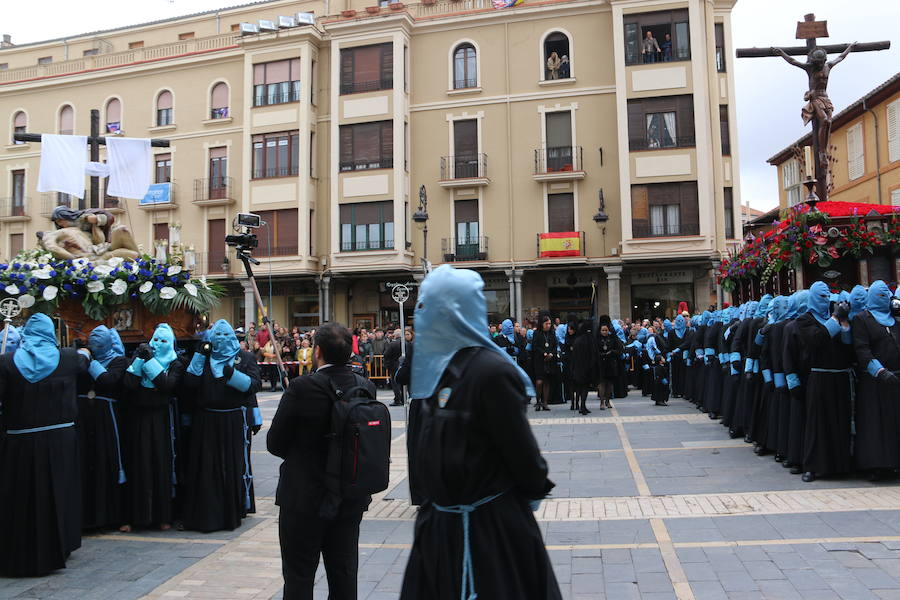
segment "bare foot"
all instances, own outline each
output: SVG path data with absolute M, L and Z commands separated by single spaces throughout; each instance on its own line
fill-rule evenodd
M 119 527 L 119 531 L 123 533 L 130 533 L 133 531 L 132 530 L 131 526 L 126 524 Z
M 169 524 L 161 524 L 160 526 L 160 530 L 163 531 L 167 531 L 171 529 L 171 525 Z

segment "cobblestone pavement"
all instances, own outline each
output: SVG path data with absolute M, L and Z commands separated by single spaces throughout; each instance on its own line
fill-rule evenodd
M 684 401 L 673 400 L 668 407 L 656 407 L 634 392 L 606 413 L 592 400 L 590 417 L 574 418 L 567 406 L 554 406 L 551 413 L 528 413 L 557 487 L 536 513 L 565 599 L 771 599 L 900 598 L 900 487 L 889 482 L 875 485 L 857 477 L 803 483 L 768 457 L 757 457 L 743 441 L 729 439 L 725 430 Z M 83 547 L 72 555 L 67 569 L 49 577 L 23 580 L 0 579 L 0 598 L 78 598 L 130 600 L 140 598 L 281 599 L 281 586 L 275 493 L 278 461 L 264 452 L 262 431 L 253 454 L 258 512 L 235 531 L 209 534 L 146 531 L 128 535 L 111 532 L 85 537 Z M 377 496 L 361 527 L 359 587 L 360 599 L 380 600 L 397 599 L 412 537 L 414 510 L 408 504 L 404 409 L 390 408 L 394 419 L 391 482 L 387 491 Z M 279 396 L 268 392 L 259 398 L 267 422 L 273 416 Z M 321 567 L 316 598 L 327 599 L 327 587 Z

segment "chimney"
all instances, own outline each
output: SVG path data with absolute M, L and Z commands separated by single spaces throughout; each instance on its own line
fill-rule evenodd
M 9 34 L 3 34 L 2 37 L 2 41 L 0 41 L 0 48 L 6 48 L 11 47 L 14 45 L 11 40 L 11 35 Z

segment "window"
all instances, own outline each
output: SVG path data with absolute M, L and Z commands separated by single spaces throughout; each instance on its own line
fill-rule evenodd
M 64 105 L 60 111 L 58 124 L 59 134 L 64 135 L 71 135 L 74 131 L 74 111 L 71 105 Z
M 340 126 L 340 168 L 341 172 L 361 170 L 388 168 L 393 168 L 393 125 L 391 120 L 378 122 Z
M 39 57 L 37 61 L 38 65 L 44 65 L 52 63 L 52 59 L 53 60 L 52 56 L 48 56 L 46 57 Z
M 724 233 L 726 239 L 735 239 L 734 234 L 734 216 L 733 193 L 733 189 L 727 186 L 724 190 L 724 209 L 723 213 L 724 217 Z
M 136 41 L 132 42 L 129 42 L 128 47 L 128 49 L 139 49 L 144 47 L 144 42 L 142 41 Z
M 298 252 L 298 209 L 289 209 L 266 211 L 257 211 L 261 218 L 266 223 L 258 232 L 260 240 L 259 249 L 254 253 L 258 256 L 296 256 Z
M 476 119 L 466 119 L 453 121 L 454 154 L 453 161 L 454 170 L 452 179 L 464 178 L 473 178 L 481 176 L 478 157 L 478 124 Z
M 462 200 L 454 202 L 455 230 L 456 239 L 453 251 L 457 260 L 477 260 L 480 249 L 478 210 L 478 200 Z
M 886 109 L 887 115 L 887 126 L 888 148 L 889 162 L 900 160 L 900 99 L 888 105 Z
M 219 82 L 212 88 L 211 95 L 211 110 L 210 119 L 223 119 L 229 117 L 229 92 L 228 85 L 224 82 Z
M 315 144 L 316 136 L 315 132 L 310 132 L 309 137 L 309 176 L 312 178 L 317 178 L 317 173 L 316 148 Z
M 15 170 L 11 172 L 11 188 L 12 192 L 11 205 L 11 211 L 8 216 L 24 216 L 25 212 L 25 170 Z
M 298 175 L 299 153 L 299 132 L 279 132 L 253 136 L 252 178 L 256 179 L 293 176 Z
M 891 205 L 896 207 L 900 207 L 900 187 L 895 189 L 891 190 Z
M 800 179 L 801 166 L 800 162 L 797 158 L 792 158 L 782 164 L 782 178 L 783 188 L 786 192 L 787 198 L 787 205 L 792 206 L 798 204 L 801 200 L 802 195 L 801 188 L 801 177 Z
M 690 48 L 688 12 L 685 8 L 680 10 L 664 11 L 626 15 L 624 19 L 625 59 L 626 65 L 686 60 L 690 60 Z
M 681 95 L 629 100 L 628 105 L 629 146 L 631 151 L 678 147 L 691 147 L 695 146 L 693 99 L 692 95 Z
M 239 32 L 240 30 L 240 24 L 236 23 L 237 24 L 231 24 L 230 29 L 231 32 Z
M 391 43 L 350 48 L 341 50 L 340 80 L 341 94 L 346 94 L 391 89 L 393 85 L 393 47 Z
M 569 171 L 573 170 L 572 125 L 572 111 L 556 111 L 545 114 L 546 138 L 546 172 Z
M 341 252 L 352 251 L 394 249 L 393 201 L 383 201 L 381 202 L 365 202 L 340 205 L 341 245 Z
M 109 100 L 106 106 L 106 134 L 121 134 L 121 103 L 119 99 L 114 98 Z
M 858 123 L 847 129 L 848 175 L 848 179 L 853 180 L 859 178 L 865 173 L 864 154 L 863 140 L 862 123 Z
M 178 35 L 178 39 L 184 41 L 182 40 L 187 40 L 194 39 L 195 37 L 195 32 L 184 32 L 186 33 L 181 33 Z
M 631 187 L 633 237 L 638 238 L 665 236 L 699 235 L 699 216 L 697 182 L 688 182 L 642 185 L 635 185 Z
M 716 48 L 715 53 L 717 72 L 726 72 L 726 63 L 724 33 L 724 23 L 715 23 L 714 28 Z
M 120 208 L 120 203 L 118 198 L 109 195 L 108 190 L 108 179 L 103 179 L 101 183 L 102 189 L 102 207 L 106 209 L 111 209 Z M 68 206 L 71 202 L 67 195 L 64 195 L 67 197 L 65 203 Z
M 564 193 L 560 194 L 547 194 L 548 226 L 548 232 L 570 232 L 575 230 L 574 194 L 570 193 Z
M 8 70 L 8 63 L 0 63 L 0 71 L 3 71 Z
M 473 45 L 469 43 L 465 43 L 458 46 L 453 53 L 453 89 L 464 89 L 477 87 L 477 62 L 476 51 Z
M 169 237 L 170 232 L 168 223 L 153 223 L 153 242 L 162 240 L 168 242 L 170 238 Z
M 99 48 L 93 48 L 89 49 L 83 50 L 83 55 L 84 57 L 97 55 L 99 54 Z
M 721 151 L 723 156 L 730 156 L 730 135 L 729 122 L 728 109 L 727 105 L 720 105 L 719 108 L 720 126 L 721 146 Z
M 223 263 L 226 257 L 226 245 L 224 240 L 226 233 L 226 224 L 225 219 L 210 219 L 208 222 L 208 238 L 207 271 L 210 273 L 223 273 Z
M 165 126 L 173 124 L 173 97 L 171 92 L 167 90 L 160 93 L 157 98 L 156 107 L 156 126 Z
M 564 34 L 560 32 L 553 32 L 546 37 L 544 41 L 543 51 L 544 69 L 544 80 L 567 79 L 571 77 L 571 67 L 569 43 L 569 38 Z
M 300 59 L 288 59 L 254 65 L 254 100 L 253 106 L 262 106 L 286 103 L 299 101 L 301 88 L 300 81 Z
M 316 61 L 312 59 L 310 69 L 310 102 L 313 106 L 317 106 L 317 68 L 316 70 L 317 65 Z
M 23 244 L 24 234 L 22 233 L 9 234 L 10 258 L 17 256 L 19 252 L 23 249 Z
M 13 134 L 25 133 L 27 129 L 27 114 L 23 111 L 19 111 L 14 115 L 13 122 Z M 25 142 L 21 141 L 17 141 L 13 140 L 12 143 L 17 144 L 24 144 Z
M 208 199 L 223 199 L 228 197 L 227 156 L 227 147 L 214 147 L 209 149 L 209 174 Z
M 166 183 L 171 181 L 171 175 L 172 165 L 171 154 L 159 154 L 155 156 L 155 183 Z

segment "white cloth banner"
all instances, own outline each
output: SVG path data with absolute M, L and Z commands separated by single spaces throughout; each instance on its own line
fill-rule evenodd
M 107 192 L 109 196 L 137 199 L 144 198 L 149 189 L 151 181 L 151 148 L 149 139 L 133 138 L 124 138 L 108 136 L 106 139 L 109 173 Z
M 78 198 L 83 198 L 85 194 L 85 176 L 87 141 L 87 136 L 43 134 L 41 138 L 41 157 L 37 192 L 59 192 L 69 194 Z

